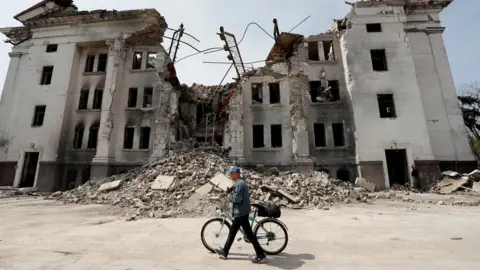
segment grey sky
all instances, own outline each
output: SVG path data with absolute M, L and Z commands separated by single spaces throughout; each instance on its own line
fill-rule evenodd
M 128 9 L 155 8 L 165 17 L 169 27 L 176 28 L 183 22 L 187 32 L 200 39 L 200 44 L 189 38 L 184 39 L 201 50 L 212 47 L 218 47 L 223 45 L 219 38 L 216 34 L 220 26 L 224 26 L 226 31 L 236 34 L 237 38 L 241 37 L 247 24 L 255 21 L 271 33 L 273 28 L 272 18 L 278 18 L 280 31 L 288 31 L 307 16 L 311 15 L 310 19 L 293 31 L 306 36 L 323 32 L 329 28 L 333 18 L 341 18 L 349 11 L 350 6 L 346 5 L 343 0 L 303 0 L 299 1 L 283 0 L 264 0 L 258 1 L 250 0 L 236 1 L 214 0 L 177 0 L 173 1 L 159 0 L 76 0 L 76 4 L 80 10 L 109 9 L 123 10 Z M 480 1 L 466 0 L 455 0 L 453 4 L 442 13 L 443 25 L 447 27 L 444 37 L 456 84 L 468 83 L 479 79 L 480 45 L 480 36 L 472 33 L 480 33 Z M 192 84 L 194 82 L 205 84 L 218 84 L 229 66 L 223 65 L 204 64 L 203 61 L 228 61 L 224 50 L 216 53 L 205 55 L 201 54 L 179 62 L 176 66 L 179 78 L 182 83 Z M 240 47 L 244 62 L 251 62 L 265 59 L 272 45 L 273 40 L 255 26 L 250 26 L 245 38 Z M 40 1 L 38 0 L 16 0 L 14 5 L 3 5 L 0 11 L 0 27 L 21 25 L 11 17 Z M 0 92 L 2 92 L 9 61 L 10 44 L 0 43 Z M 196 52 L 186 46 L 181 46 L 178 58 Z M 168 47 L 170 41 L 165 39 L 164 46 Z M 231 79 L 234 75 L 233 71 L 227 78 Z M 2 34 L 2 40 L 7 39 Z M 171 32 L 166 33 L 171 36 Z

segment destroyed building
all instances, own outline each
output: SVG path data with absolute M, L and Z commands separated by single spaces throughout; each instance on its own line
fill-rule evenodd
M 79 11 L 72 0 L 44 0 L 13 17 L 23 25 L 0 29 L 13 46 L 10 56 L 10 62 L 0 106 L 0 185 L 12 185 L 16 187 L 37 187 L 42 190 L 62 190 L 77 186 L 95 177 L 101 177 L 125 171 L 161 157 L 168 142 L 177 139 L 179 122 L 178 115 L 179 84 L 173 64 L 165 48 L 161 45 L 167 26 L 165 19 L 154 9 L 129 10 L 123 11 L 109 10 Z
M 451 170 L 468 173 L 477 167 L 477 163 L 472 155 L 456 94 L 452 75 L 446 53 L 442 35 L 445 28 L 441 25 L 439 14 L 453 0 L 399 0 L 379 1 L 345 2 L 353 7 L 344 19 L 334 20 L 332 27 L 325 33 L 309 37 L 287 33 L 279 34 L 263 68 L 248 72 L 242 77 L 236 90 L 229 103 L 229 118 L 225 130 L 225 146 L 231 147 L 230 156 L 239 164 L 306 168 L 329 172 L 333 177 L 352 181 L 357 176 L 363 177 L 381 189 L 396 184 L 411 183 L 410 165 L 414 164 L 422 173 L 422 178 L 427 184 L 440 179 L 440 170 Z

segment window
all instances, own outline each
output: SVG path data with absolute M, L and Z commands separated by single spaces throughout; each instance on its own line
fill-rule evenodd
M 81 124 L 80 124 L 76 126 L 75 129 L 73 145 L 74 150 L 75 149 L 80 149 L 82 148 L 82 144 L 84 131 L 84 126 Z
M 79 101 L 78 110 L 83 110 L 87 109 L 89 93 L 89 90 L 81 90 L 80 95 Z
M 95 54 L 88 54 L 87 57 L 85 69 L 85 72 L 93 72 L 94 68 Z
M 323 41 L 323 45 L 324 53 L 325 60 L 335 60 L 334 48 L 333 47 L 333 41 Z
M 90 180 L 91 170 L 91 168 L 89 167 L 84 169 L 83 168 L 82 175 L 82 184 L 84 184 Z
M 46 51 L 47 53 L 56 52 L 58 48 L 58 45 L 56 44 L 50 44 L 46 46 Z
M 379 108 L 380 117 L 383 118 L 396 118 L 396 114 L 394 102 L 393 94 L 378 94 L 377 97 Z
M 265 147 L 264 142 L 264 136 L 263 125 L 253 125 L 253 148 L 260 148 Z
M 132 149 L 133 147 L 134 134 L 135 128 L 133 127 L 125 127 L 124 133 L 124 137 L 123 148 L 126 149 Z
M 41 84 L 42 85 L 50 85 L 51 83 L 53 72 L 54 67 L 52 66 L 44 66 L 42 71 Z
M 315 123 L 314 126 L 314 133 L 315 147 L 327 147 L 326 142 L 325 127 L 323 123 Z
M 101 54 L 99 55 L 98 66 L 97 71 L 100 72 L 106 72 L 108 58 L 108 54 Z
M 150 52 L 148 53 L 147 64 L 147 69 L 154 69 L 155 67 L 156 57 L 157 53 L 155 52 Z
M 68 169 L 67 174 L 67 190 L 70 190 L 75 188 L 76 186 L 77 170 L 75 169 Z
M 282 130 L 281 125 L 271 125 L 271 144 L 272 148 L 278 148 L 282 147 Z
M 131 88 L 129 89 L 128 98 L 127 107 L 130 108 L 135 108 L 137 106 L 137 102 L 138 88 Z
M 150 138 L 151 128 L 149 127 L 141 127 L 139 149 L 149 149 L 150 143 Z
M 262 83 L 252 83 L 252 104 L 263 103 L 263 93 L 262 89 L 263 85 Z
M 143 107 L 151 107 L 153 102 L 153 88 L 151 87 L 146 87 L 144 88 L 143 103 Z
M 310 81 L 310 90 L 311 102 L 319 102 L 319 100 L 321 100 L 320 94 L 321 82 L 319 81 Z
M 373 70 L 376 71 L 387 71 L 387 64 L 385 50 L 383 49 L 379 50 L 371 50 L 371 55 Z
M 137 70 L 141 69 L 143 57 L 142 56 L 142 52 L 135 52 L 133 58 L 132 66 L 132 70 Z
M 103 89 L 96 89 L 94 93 L 94 97 L 93 102 L 92 109 L 101 109 L 102 107 L 103 93 Z
M 34 115 L 31 127 L 38 127 L 43 125 L 46 109 L 46 105 L 36 105 L 34 109 Z
M 373 23 L 371 24 L 366 24 L 367 33 L 368 32 L 382 32 L 382 27 L 380 23 Z
M 99 129 L 99 125 L 97 122 L 90 127 L 89 136 L 87 144 L 87 148 L 90 149 L 96 149 L 97 147 L 97 142 Z
M 332 101 L 336 101 L 340 100 L 339 82 L 338 80 L 332 80 L 327 82 L 330 88 L 331 100 Z
M 319 58 L 318 43 L 316 42 L 308 42 L 308 59 L 313 61 L 317 61 L 321 60 Z
M 280 87 L 279 83 L 271 83 L 269 84 L 270 100 L 270 104 L 273 104 L 280 103 Z
M 340 147 L 345 146 L 344 131 L 344 127 L 343 123 L 333 123 L 332 126 L 333 133 L 334 139 L 334 146 L 336 147 Z

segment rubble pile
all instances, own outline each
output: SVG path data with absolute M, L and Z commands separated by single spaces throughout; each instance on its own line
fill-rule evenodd
M 38 192 L 38 188 L 17 188 L 6 186 L 5 187 L 1 186 L 0 187 L 0 199 L 5 198 L 15 197 L 22 196 L 41 196 L 46 194 L 44 193 Z
M 450 171 L 446 171 L 442 172 L 442 178 L 440 181 L 430 188 L 430 192 L 442 194 L 450 194 L 459 191 L 464 191 L 477 193 L 480 195 L 480 170 L 475 170 L 468 174 L 459 174 L 458 172 Z
M 88 204 L 93 203 L 112 205 L 122 209 L 122 213 L 134 216 L 166 217 L 175 216 L 191 216 L 211 214 L 215 209 L 227 188 L 233 185 L 232 181 L 224 175 L 232 164 L 226 156 L 226 152 L 217 146 L 209 146 L 201 144 L 193 140 L 187 140 L 170 145 L 164 158 L 155 162 L 124 174 L 89 182 L 73 190 L 53 193 L 46 199 L 56 199 L 68 203 Z M 367 200 L 366 191 L 362 188 L 354 188 L 351 183 L 330 179 L 326 174 L 319 172 L 299 173 L 281 172 L 274 168 L 265 173 L 243 170 L 244 177 L 249 185 L 252 201 L 262 201 L 268 203 L 274 203 L 291 208 L 325 208 L 338 203 L 363 202 Z
M 191 87 L 184 84 L 182 86 L 182 93 L 184 97 L 188 96 L 191 99 L 198 101 L 210 101 L 216 97 L 220 97 L 222 101 L 228 94 L 230 89 L 234 87 L 236 83 L 227 83 L 220 86 L 216 85 L 212 86 L 208 86 L 194 83 Z

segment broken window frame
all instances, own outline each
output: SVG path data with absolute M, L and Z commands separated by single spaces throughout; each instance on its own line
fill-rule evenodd
M 138 88 L 129 88 L 128 94 L 127 107 L 128 108 L 135 108 L 137 107 L 138 99 Z
M 337 123 L 332 123 L 332 131 L 333 137 L 334 147 L 344 147 L 346 146 L 345 133 L 345 129 L 344 124 L 343 122 L 339 122 Z M 337 132 L 341 133 L 342 134 L 337 134 Z
M 392 94 L 377 94 L 377 101 L 379 108 L 379 114 L 380 118 L 397 118 L 397 115 L 395 106 L 394 95 Z
M 388 71 L 388 66 L 386 54 L 386 50 L 384 49 L 372 49 L 370 51 L 372 66 L 373 71 L 378 72 Z
M 278 149 L 283 147 L 282 124 L 274 124 L 270 126 L 270 135 L 271 147 L 274 148 Z M 274 135 L 275 133 L 275 137 Z
M 251 90 L 252 96 L 252 104 L 263 104 L 263 83 L 252 83 L 251 86 L 252 92 Z
M 330 101 L 336 102 L 334 101 L 340 101 L 341 99 L 340 91 L 339 82 L 338 80 L 329 80 L 328 83 L 329 88 L 330 86 L 330 90 L 329 90 L 332 97 L 332 98 Z
M 147 150 L 150 149 L 150 142 L 151 128 L 146 126 L 142 127 L 141 126 L 140 132 L 139 149 Z
M 307 56 L 309 61 L 320 61 L 320 55 L 318 45 L 318 41 L 311 41 L 307 42 L 307 52 L 308 56 Z
M 280 104 L 281 102 L 280 85 L 281 84 L 277 82 L 275 83 L 269 83 L 269 100 L 270 104 Z M 277 97 L 277 99 L 272 101 L 272 96 L 275 97 Z
M 58 48 L 58 44 L 48 44 L 46 47 L 46 53 L 50 53 L 57 52 Z
M 103 95 L 103 89 L 99 88 L 100 89 L 95 89 L 94 94 L 93 102 L 92 107 L 92 109 L 96 110 L 100 110 L 102 109 Z
M 146 69 L 155 69 L 155 61 L 157 57 L 157 52 L 148 52 L 147 55 Z M 152 56 L 153 54 L 153 58 Z
M 89 131 L 89 135 L 87 143 L 87 149 L 95 149 L 97 148 L 99 129 L 99 123 L 95 123 L 91 125 Z
M 34 108 L 34 112 L 31 127 L 39 127 L 43 126 L 44 121 L 46 112 L 46 105 L 36 105 Z
M 81 149 L 83 144 L 84 127 L 83 124 L 78 124 L 75 128 L 73 143 L 73 149 Z
M 334 44 L 333 40 L 324 40 L 326 41 L 322 41 L 323 49 L 324 56 L 326 61 L 333 61 L 336 59 L 335 54 Z M 332 59 L 330 59 L 330 54 L 331 52 Z
M 382 24 L 380 23 L 367 23 L 366 26 L 366 31 L 369 33 L 373 33 L 382 32 Z
M 83 89 L 85 90 L 81 90 L 80 93 L 78 106 L 78 110 L 87 110 L 88 108 L 89 90 L 87 89 Z
M 96 55 L 97 54 L 89 53 L 86 58 L 85 67 L 84 72 L 86 73 L 90 73 L 94 72 L 94 68 Z
M 321 81 L 309 81 L 310 91 L 309 91 L 312 103 L 318 103 L 322 102 L 316 99 L 316 98 L 322 95 L 320 94 L 321 86 Z M 315 86 L 318 84 L 318 87 Z
M 264 127 L 263 125 L 253 125 L 252 128 L 252 147 L 255 149 L 261 148 L 265 148 L 265 144 Z
M 124 149 L 128 150 L 133 149 L 134 144 L 135 128 L 134 126 L 125 126 L 124 131 L 123 145 L 123 149 Z
M 50 85 L 52 81 L 53 76 L 54 66 L 43 66 L 42 71 L 41 81 L 40 84 L 43 85 Z
M 144 87 L 143 100 L 142 108 L 148 108 L 153 106 L 153 87 Z
M 142 69 L 143 59 L 143 52 L 139 52 L 137 51 L 133 53 L 132 66 L 132 70 L 140 70 Z
M 100 55 L 99 53 L 97 68 L 97 72 L 106 72 L 107 70 L 108 56 L 109 55 L 105 53 L 101 53 Z
M 313 128 L 314 134 L 314 144 L 315 148 L 323 148 L 327 147 L 326 131 L 325 124 L 323 123 L 314 123 L 314 130 Z

